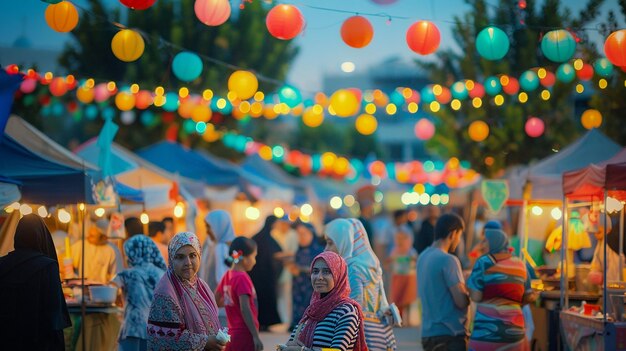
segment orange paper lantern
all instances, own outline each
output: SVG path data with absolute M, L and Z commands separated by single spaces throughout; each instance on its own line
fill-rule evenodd
M 406 41 L 410 49 L 415 52 L 422 55 L 427 55 L 433 53 L 437 50 L 440 43 L 440 33 L 436 25 L 428 21 L 418 21 L 411 25 L 407 31 L 406 36 Z
M 468 133 L 471 139 L 476 142 L 480 142 L 484 140 L 488 137 L 489 133 L 489 126 L 483 121 L 478 120 L 480 121 L 475 121 L 470 124 L 468 131 Z
M 355 48 L 362 48 L 366 46 L 371 42 L 374 33 L 371 23 L 365 18 L 361 16 L 352 16 L 343 23 L 340 31 L 342 39 L 348 46 Z
M 266 20 L 266 26 L 271 35 L 282 40 L 289 40 L 297 36 L 301 32 L 304 27 L 304 19 L 299 9 L 292 5 L 280 4 L 271 9 L 267 15 Z
M 136 94 L 135 99 L 135 107 L 138 109 L 144 110 L 145 109 L 152 105 L 153 101 L 152 93 L 149 91 L 145 90 L 141 90 Z
M 218 26 L 227 21 L 231 14 L 231 8 L 229 0 L 196 0 L 194 6 L 194 10 L 197 17 L 202 23 L 208 26 Z
M 605 42 L 604 47 L 605 54 L 608 60 L 615 65 L 621 67 L 626 66 L 626 29 L 621 29 L 610 34 L 607 38 Z
M 131 62 L 137 60 L 143 54 L 145 47 L 144 41 L 140 34 L 134 31 L 128 29 L 124 29 L 115 34 L 110 45 L 115 56 L 119 59 L 126 62 Z
M 67 1 L 62 1 L 56 4 L 51 4 L 46 8 L 45 17 L 47 24 L 54 30 L 58 32 L 68 32 L 74 29 L 78 22 L 78 12 L 73 4 Z
M 64 95 L 67 91 L 68 88 L 65 79 L 62 77 L 57 77 L 53 78 L 49 85 L 49 87 L 50 93 L 54 96 L 58 97 Z

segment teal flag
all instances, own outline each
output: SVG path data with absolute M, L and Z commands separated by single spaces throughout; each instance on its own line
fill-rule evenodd
M 113 175 L 111 164 L 111 146 L 117 132 L 119 128 L 112 120 L 112 118 L 106 118 L 105 122 L 102 128 L 98 138 L 97 143 L 100 149 L 98 164 L 101 170 L 103 178 L 105 178 Z
M 505 180 L 483 180 L 481 186 L 481 193 L 490 210 L 494 212 L 499 212 L 509 197 L 509 191 L 508 182 Z

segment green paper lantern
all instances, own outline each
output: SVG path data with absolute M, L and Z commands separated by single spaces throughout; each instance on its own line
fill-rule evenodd
M 519 82 L 520 80 L 520 85 L 524 91 L 532 91 L 536 90 L 539 86 L 540 85 L 540 81 L 537 75 L 534 71 L 528 70 L 523 73 L 520 77 Z
M 476 39 L 476 47 L 480 56 L 488 60 L 498 60 L 503 58 L 508 52 L 510 44 L 508 36 L 501 29 L 491 26 L 481 30 Z
M 484 86 L 485 90 L 486 93 L 492 96 L 499 94 L 501 92 L 502 88 L 499 78 L 491 76 L 487 78 L 484 82 Z
M 556 74 L 557 80 L 563 83 L 570 83 L 576 78 L 576 74 L 574 69 L 570 64 L 566 63 L 564 63 L 558 67 Z
M 596 60 L 593 65 L 595 71 L 599 76 L 604 77 L 608 77 L 612 74 L 613 70 L 613 65 L 608 59 L 604 58 L 599 58 L 601 59 Z
M 572 35 L 566 30 L 561 29 L 555 30 L 546 33 L 542 39 L 541 46 L 542 51 L 545 57 L 554 62 L 565 62 L 572 58 L 576 50 L 576 42 Z

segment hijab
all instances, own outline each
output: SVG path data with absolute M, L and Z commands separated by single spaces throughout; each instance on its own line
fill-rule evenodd
M 165 271 L 167 268 L 164 260 L 155 243 L 151 239 L 144 235 L 135 235 L 126 241 L 123 246 L 129 267 L 135 267 L 147 264 L 151 264 Z
M 325 233 L 335 244 L 338 250 L 338 254 L 347 261 L 350 261 L 353 255 L 355 236 L 355 230 L 353 225 L 348 219 L 339 218 L 328 223 L 325 228 Z
M 205 217 L 205 222 L 211 226 L 211 229 L 215 236 L 216 243 L 221 243 L 226 244 L 231 241 L 235 239 L 235 234 L 233 229 L 231 217 L 230 217 L 229 213 L 223 210 L 215 210 L 208 213 Z
M 205 282 L 195 276 L 188 282 L 184 282 L 174 273 L 173 268 L 174 257 L 177 251 L 184 246 L 190 245 L 200 256 L 200 244 L 198 238 L 194 233 L 186 232 L 182 232 L 177 234 L 170 242 L 168 248 L 168 258 L 169 266 L 166 274 L 159 283 L 155 291 L 155 295 L 162 295 L 167 296 L 177 303 L 180 311 L 182 311 L 184 327 L 194 333 L 207 335 L 208 334 L 217 333 L 221 326 L 218 317 L 218 308 L 213 294 Z M 205 321 L 196 302 L 203 304 L 208 312 L 208 321 Z M 198 290 L 194 293 L 192 290 Z M 193 298 L 197 295 L 197 299 Z
M 210 238 L 206 238 L 202 253 L 203 258 L 199 274 L 210 286 L 216 288 L 223 276 L 227 272 L 227 268 L 223 263 L 228 256 L 229 243 L 235 239 L 235 235 L 229 213 L 223 210 L 215 210 L 210 212 L 206 215 L 204 220 L 210 228 L 215 238 L 215 242 L 212 242 Z
M 364 317 L 359 303 L 349 298 L 351 290 L 348 279 L 348 274 L 346 261 L 340 256 L 334 252 L 326 251 L 318 255 L 313 261 L 311 265 L 311 271 L 315 263 L 319 260 L 324 260 L 330 269 L 334 280 L 334 288 L 323 297 L 317 292 L 313 293 L 310 304 L 305 311 L 300 324 L 304 326 L 299 336 L 300 340 L 306 347 L 311 348 L 313 343 L 313 339 L 316 326 L 321 321 L 337 307 L 344 304 L 350 304 L 357 309 L 357 313 L 359 318 L 359 330 L 354 349 L 356 351 L 360 351 L 367 350 L 364 333 Z
M 504 252 L 508 253 L 509 243 L 508 236 L 502 230 L 496 229 L 487 229 L 485 232 L 485 236 L 489 244 L 489 254 L 495 254 Z
M 58 260 L 53 240 L 49 231 L 43 220 L 37 215 L 33 214 L 29 214 L 20 219 L 16 229 L 14 240 L 14 246 L 16 250 L 28 250 L 38 252 L 57 262 Z

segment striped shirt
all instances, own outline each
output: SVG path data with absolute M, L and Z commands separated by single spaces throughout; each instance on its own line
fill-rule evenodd
M 356 308 L 350 304 L 343 304 L 338 306 L 321 321 L 317 325 L 314 332 L 312 348 L 332 348 L 344 351 L 352 351 L 354 347 L 359 331 L 359 319 Z M 296 331 L 300 330 L 300 325 L 298 325 L 291 334 L 290 341 L 294 340 Z

